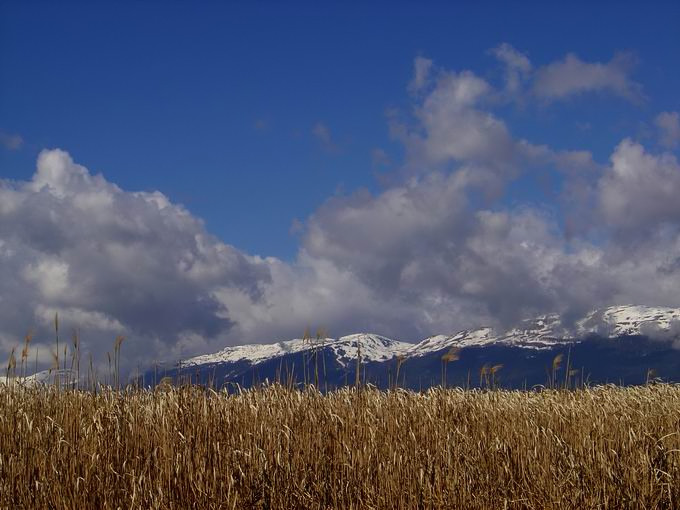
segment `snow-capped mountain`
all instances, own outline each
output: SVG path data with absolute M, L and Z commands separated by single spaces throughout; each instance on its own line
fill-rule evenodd
M 302 378 L 311 363 L 323 362 L 325 379 L 335 386 L 353 379 L 358 359 L 366 377 L 379 385 L 385 385 L 392 375 L 397 359 L 407 368 L 412 387 L 417 376 L 420 387 L 435 383 L 439 376 L 443 354 L 454 348 L 460 349 L 460 360 L 456 361 L 455 367 L 474 373 L 486 362 L 505 365 L 505 380 L 516 384 L 526 372 L 524 379 L 533 383 L 544 378 L 544 365 L 558 353 L 568 352 L 573 359 L 572 366 L 581 368 L 595 374 L 594 380 L 613 380 L 617 377 L 638 381 L 648 369 L 669 366 L 663 376 L 680 380 L 680 349 L 675 349 L 680 343 L 680 309 L 628 305 L 610 307 L 591 312 L 580 319 L 567 322 L 555 313 L 524 321 L 512 329 L 498 332 L 489 327 L 461 331 L 451 335 L 434 335 L 414 344 L 391 339 L 376 334 L 362 333 L 342 337 L 307 340 L 296 339 L 270 344 L 259 344 L 228 347 L 216 353 L 191 358 L 170 369 L 169 375 L 184 373 L 212 374 L 216 381 L 247 383 L 280 377 L 284 367 L 288 377 Z M 605 355 L 609 361 L 606 373 L 598 359 Z
M 533 349 L 551 348 L 557 345 L 581 341 L 591 335 L 612 338 L 669 331 L 675 320 L 680 326 L 680 309 L 639 306 L 616 306 L 592 312 L 582 319 L 575 322 L 572 328 L 564 326 L 559 315 L 551 314 L 524 321 L 517 327 L 497 334 L 489 327 L 461 331 L 451 335 L 437 335 L 429 337 L 416 344 L 393 340 L 376 334 L 362 333 L 342 337 L 338 339 L 329 338 L 308 340 L 296 339 L 270 344 L 254 344 L 228 347 L 216 353 L 195 357 L 183 362 L 184 366 L 245 361 L 255 364 L 282 356 L 326 347 L 335 353 L 338 361 L 344 365 L 349 361 L 357 359 L 357 345 L 360 345 L 362 359 L 366 361 L 385 361 L 400 355 L 407 357 L 422 356 L 453 347 L 461 348 L 494 344 Z
M 52 369 L 37 372 L 33 374 L 24 376 L 17 376 L 6 378 L 0 378 L 2 382 L 12 381 L 27 387 L 39 385 L 44 385 L 57 384 L 62 387 L 74 387 L 78 385 L 78 379 L 77 374 L 74 370 L 68 369 Z M 84 385 L 85 381 L 81 375 L 80 383 Z
M 183 362 L 184 367 L 207 364 L 246 361 L 255 364 L 287 355 L 305 352 L 312 352 L 316 349 L 330 349 L 338 363 L 344 366 L 355 360 L 360 349 L 361 359 L 367 362 L 377 362 L 391 360 L 396 354 L 406 354 L 413 344 L 393 340 L 379 335 L 362 333 L 342 337 L 338 339 L 327 338 L 310 340 L 296 339 L 270 344 L 256 344 L 228 347 L 217 353 L 195 357 Z
M 674 326 L 680 326 L 680 309 L 627 305 L 629 306 L 615 306 L 591 312 L 583 318 L 574 322 L 572 327 L 565 325 L 558 314 L 550 314 L 523 321 L 519 326 L 498 334 L 488 327 L 462 331 L 450 336 L 444 335 L 437 335 L 426 339 L 409 349 L 409 355 L 425 355 L 431 352 L 455 346 L 460 347 L 482 346 L 495 344 L 534 349 L 549 349 L 560 345 L 582 341 L 593 335 L 605 338 L 613 338 L 638 335 L 663 336 L 672 332 Z

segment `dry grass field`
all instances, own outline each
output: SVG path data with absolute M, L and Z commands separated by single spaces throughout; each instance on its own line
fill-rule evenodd
M 602 387 L 534 392 L 434 389 L 424 393 L 349 388 L 323 395 L 313 390 L 295 391 L 277 385 L 230 395 L 196 387 L 94 393 L 45 387 L 29 388 L 12 385 L 0 387 L 0 507 L 5 508 L 151 508 L 155 509 L 262 508 L 290 509 L 453 508 L 574 508 L 680 508 L 680 386 L 659 384 L 638 387 Z

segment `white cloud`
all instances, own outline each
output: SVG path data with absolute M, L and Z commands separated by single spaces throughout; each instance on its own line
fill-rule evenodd
M 271 279 L 268 264 L 261 259 L 244 254 L 207 233 L 202 222 L 180 206 L 173 204 L 161 193 L 127 192 L 76 164 L 65 151 L 53 150 L 40 153 L 35 174 L 30 182 L 0 182 L 0 295 L 5 296 L 0 311 L 0 322 L 6 331 L 16 333 L 17 343 L 28 328 L 35 326 L 41 330 L 35 342 L 48 352 L 52 337 L 46 325 L 46 318 L 59 311 L 65 331 L 80 326 L 84 344 L 100 360 L 117 334 L 130 336 L 126 346 L 127 360 L 142 363 L 153 358 L 165 358 L 183 340 L 187 355 L 210 343 L 221 347 L 235 323 L 229 311 L 214 295 L 217 291 L 242 293 L 255 303 L 261 297 L 262 289 Z M 203 338 L 203 343 L 192 348 L 185 340 L 193 335 Z
M 680 244 L 677 235 L 656 236 L 654 244 L 633 249 L 610 235 L 626 227 L 612 220 L 616 206 L 606 201 L 607 186 L 621 187 L 620 178 L 607 182 L 622 169 L 621 157 L 627 142 L 615 149 L 610 166 L 599 165 L 588 150 L 560 151 L 513 137 L 505 123 L 490 111 L 495 93 L 491 85 L 471 72 L 438 71 L 433 77 L 431 69 L 426 92 L 417 96 L 413 119 L 392 124 L 394 135 L 406 145 L 409 166 L 419 168 L 375 195 L 365 191 L 330 199 L 305 223 L 300 258 L 292 267 L 279 263 L 266 293 L 267 308 L 249 308 L 251 314 L 273 314 L 252 319 L 251 326 L 266 334 L 272 321 L 292 327 L 307 313 L 325 325 L 348 332 L 366 326 L 381 332 L 406 338 L 488 323 L 510 323 L 536 313 L 559 311 L 576 316 L 596 307 L 617 303 L 680 304 L 672 288 L 680 282 L 680 265 L 667 258 Z M 477 194 L 502 196 L 504 187 L 534 165 L 539 172 L 553 167 L 563 172 L 566 194 L 584 209 L 591 199 L 597 212 L 588 216 L 588 225 L 574 225 L 569 234 L 547 206 L 507 207 L 496 201 L 479 201 Z M 662 213 L 638 212 L 642 222 L 636 229 L 659 231 L 659 219 L 672 217 L 671 202 L 656 194 L 663 184 L 680 192 L 673 176 L 673 160 L 666 156 L 652 157 L 650 183 L 637 187 L 664 204 Z M 594 241 L 589 237 L 593 228 L 605 234 Z M 519 66 L 529 72 L 529 62 Z
M 25 280 L 30 283 L 35 284 L 39 293 L 48 300 L 55 299 L 65 295 L 69 288 L 68 273 L 69 275 L 69 265 L 55 257 L 43 257 L 34 264 L 29 264 L 24 267 L 22 274 Z
M 505 84 L 506 92 L 511 95 L 516 95 L 521 92 L 523 86 L 530 76 L 532 69 L 531 63 L 527 56 L 516 49 L 507 43 L 502 44 L 489 51 L 505 66 Z
M 331 199 L 307 221 L 302 249 L 308 264 L 335 268 L 348 281 L 362 282 L 367 301 L 389 305 L 397 317 L 408 317 L 406 325 L 395 318 L 392 328 L 382 332 L 432 333 L 497 321 L 508 324 L 530 314 L 562 310 L 574 317 L 600 305 L 635 302 L 678 306 L 680 299 L 671 289 L 680 283 L 680 257 L 674 262 L 680 241 L 676 227 L 680 220 L 674 198 L 680 195 L 680 173 L 673 155 L 648 155 L 640 145 L 625 139 L 614 151 L 610 165 L 597 164 L 588 150 L 560 151 L 513 137 L 505 123 L 490 111 L 495 91 L 490 84 L 469 71 L 453 72 L 438 70 L 427 93 L 418 97 L 412 121 L 393 121 L 392 133 L 406 145 L 409 168 L 418 168 L 418 173 L 407 172 L 408 179 L 374 195 L 365 191 Z M 478 192 L 499 196 L 510 182 L 528 172 L 542 172 L 559 168 L 563 177 L 562 199 L 576 201 L 563 209 L 564 220 L 550 212 L 555 204 L 511 208 L 499 201 L 479 201 Z M 581 91 L 609 88 L 623 95 L 637 93 L 637 87 L 627 82 L 618 88 L 604 80 L 587 83 Z M 502 57 L 529 73 L 531 63 L 502 46 Z M 650 231 L 655 243 L 631 247 L 630 234 Z M 569 216 L 575 210 L 587 215 L 587 221 L 573 222 Z M 616 59 L 606 66 L 606 73 L 623 65 Z M 591 65 L 578 61 L 577 70 L 593 71 Z M 561 97 L 578 91 L 572 89 L 561 92 Z
M 409 90 L 412 94 L 416 94 L 426 87 L 429 82 L 433 65 L 433 61 L 418 55 L 414 61 L 414 72 L 413 77 L 409 85 Z
M 605 303 L 613 291 L 598 248 L 565 242 L 557 223 L 546 214 L 532 209 L 522 209 L 499 212 L 482 208 L 472 208 L 467 196 L 465 168 L 448 175 L 432 175 L 386 191 L 376 196 L 365 194 L 330 201 L 309 220 L 304 241 L 304 254 L 317 264 L 322 263 L 345 275 L 346 281 L 362 282 L 361 293 L 369 303 L 379 304 L 391 311 L 392 324 L 387 323 L 385 333 L 412 337 L 484 324 L 510 324 L 522 317 L 552 310 L 586 309 L 591 305 Z M 380 318 L 379 308 L 372 308 Z
M 439 70 L 426 94 L 417 97 L 413 117 L 410 122 L 399 119 L 395 113 L 391 115 L 391 130 L 393 137 L 401 141 L 407 149 L 408 166 L 417 172 L 444 169 L 457 164 L 475 164 L 479 167 L 477 171 L 488 195 L 495 195 L 508 179 L 537 165 L 553 164 L 562 168 L 593 166 L 589 151 L 555 151 L 544 145 L 536 145 L 526 140 L 513 137 L 504 121 L 491 111 L 491 106 L 496 103 L 498 92 L 485 80 L 470 71 L 458 72 Z M 517 70 L 530 71 L 528 59 L 508 45 L 502 45 L 495 50 Z
M 438 76 L 435 87 L 415 110 L 415 115 L 418 122 L 416 126 L 404 128 L 402 138 L 410 152 L 410 157 L 422 165 L 437 165 L 455 161 L 473 160 L 502 162 L 513 159 L 513 143 L 504 122 L 480 107 L 488 97 L 492 89 L 487 82 L 468 71 L 458 73 L 443 73 Z
M 577 316 L 597 306 L 628 303 L 680 306 L 680 206 L 680 167 L 672 153 L 654 154 L 628 138 L 615 147 L 609 164 L 598 165 L 588 150 L 558 150 L 515 137 L 502 119 L 491 110 L 498 95 L 490 83 L 469 71 L 445 71 L 421 62 L 420 78 L 416 63 L 413 116 L 392 126 L 396 138 L 404 143 L 407 162 L 379 194 L 362 191 L 330 198 L 301 225 L 301 246 L 295 262 L 249 256 L 209 235 L 201 220 L 160 193 L 128 192 L 77 164 L 62 150 L 42 152 L 33 179 L 28 182 L 0 182 L 0 348 L 9 349 L 9 334 L 20 338 L 28 327 L 42 327 L 41 343 L 49 344 L 49 321 L 58 311 L 66 329 L 80 325 L 82 339 L 96 356 L 107 352 L 116 334 L 129 336 L 123 351 L 129 365 L 211 351 L 233 343 L 283 340 L 301 334 L 305 326 L 325 326 L 334 335 L 370 330 L 407 340 L 484 324 L 508 324 L 532 314 L 559 311 Z M 563 202 L 520 206 L 499 199 L 518 176 L 530 181 L 557 169 L 564 184 L 560 191 Z M 531 73 L 530 63 L 508 46 L 500 46 L 496 55 L 519 73 Z M 319 122 L 312 131 L 322 144 L 334 143 L 328 126 Z M 587 215 L 586 220 L 572 221 L 573 210 Z M 578 92 L 573 90 L 548 97 L 555 98 Z M 608 88 L 590 83 L 588 90 Z
M 62 324 L 68 324 L 84 330 L 88 332 L 123 332 L 127 330 L 126 326 L 114 318 L 102 312 L 96 311 L 90 311 L 75 307 L 71 308 L 65 307 L 56 308 L 38 304 L 35 309 L 34 314 L 37 322 L 47 329 L 51 329 L 54 325 L 55 317 L 57 317 Z
M 665 223 L 677 226 L 680 222 L 680 165 L 675 157 L 668 153 L 657 155 L 648 154 L 642 145 L 627 138 L 617 146 L 611 157 L 611 166 L 599 181 L 599 197 L 601 209 L 608 226 L 628 236 L 645 237 L 654 233 L 658 227 Z
M 618 54 L 607 63 L 593 62 L 586 62 L 570 52 L 564 59 L 537 69 L 533 86 L 533 92 L 538 98 L 548 101 L 561 100 L 572 96 L 590 92 L 606 91 L 613 93 L 631 101 L 637 102 L 643 98 L 641 85 L 633 81 L 630 76 L 636 60 L 630 54 L 624 53 Z
M 676 112 L 661 112 L 655 119 L 655 124 L 659 132 L 659 143 L 670 150 L 676 147 L 680 144 L 680 115 Z

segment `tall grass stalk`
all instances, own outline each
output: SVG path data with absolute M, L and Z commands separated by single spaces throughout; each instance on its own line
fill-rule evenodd
M 433 388 L 423 393 L 347 388 L 323 394 L 314 388 L 297 391 L 278 384 L 230 394 L 196 386 L 175 387 L 163 379 L 156 390 L 104 388 L 97 392 L 61 391 L 51 386 L 0 385 L 0 508 L 189 508 L 200 509 L 235 508 L 343 508 L 470 508 L 580 509 L 585 508 L 680 508 L 680 386 L 664 384 L 624 388 L 611 386 L 543 391 L 470 390 Z

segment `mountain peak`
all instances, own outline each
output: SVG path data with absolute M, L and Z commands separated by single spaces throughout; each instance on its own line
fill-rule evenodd
M 454 347 L 478 347 L 488 345 L 501 345 L 531 349 L 547 349 L 558 345 L 581 340 L 594 334 L 606 338 L 612 338 L 627 335 L 651 335 L 655 332 L 668 332 L 676 320 L 680 322 L 680 309 L 665 307 L 654 307 L 639 305 L 616 305 L 592 311 L 568 327 L 559 314 L 548 314 L 521 321 L 518 325 L 506 331 L 498 332 L 489 327 L 464 330 L 451 335 L 442 334 L 431 336 L 415 344 L 395 340 L 378 334 L 365 332 L 348 335 L 336 339 L 331 338 L 304 340 L 299 338 L 270 344 L 253 344 L 228 347 L 217 353 L 199 356 L 182 362 L 182 366 L 237 362 L 246 362 L 252 365 L 287 355 L 313 351 L 320 348 L 329 349 L 339 364 L 346 366 L 357 359 L 358 348 L 363 362 L 380 362 L 389 360 L 398 355 L 409 357 L 419 357 Z

